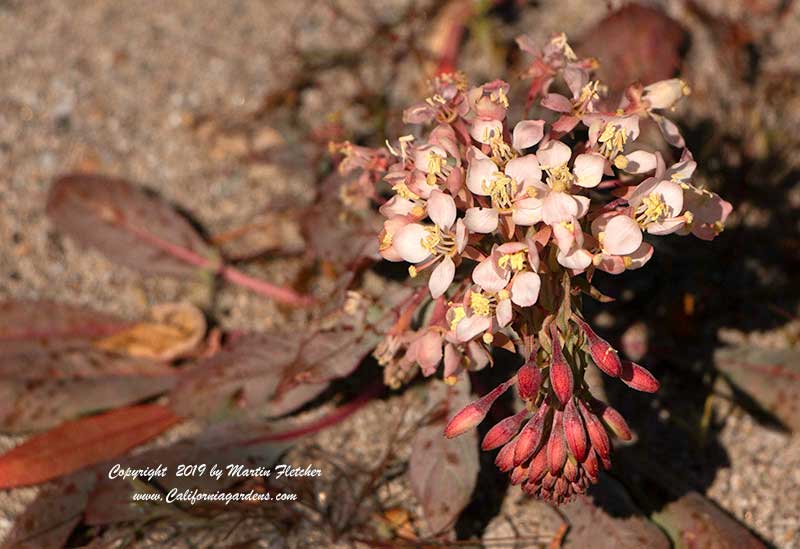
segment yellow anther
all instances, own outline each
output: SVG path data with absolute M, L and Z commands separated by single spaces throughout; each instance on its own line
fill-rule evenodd
M 528 197 L 532 198 L 536 198 L 538 196 L 539 190 L 534 187 L 531 186 L 525 189 L 525 193 Z
M 628 158 L 624 155 L 620 154 L 619 153 L 614 160 L 614 164 L 617 168 L 622 169 L 626 169 L 629 163 L 629 162 Z
M 576 54 L 568 44 L 566 34 L 562 32 L 554 37 L 551 41 L 552 44 L 560 48 L 566 57 L 569 61 L 573 61 L 577 60 Z
M 493 334 L 487 332 L 483 334 L 482 338 L 483 342 L 487 344 L 487 345 L 492 343 L 494 339 Z
M 682 80 L 680 80 L 681 89 L 682 95 L 687 96 L 691 94 L 691 88 Z
M 473 311 L 480 316 L 487 317 L 491 316 L 492 313 L 491 308 L 491 304 L 489 298 L 482 294 L 477 292 L 470 292 L 470 306 Z
M 444 383 L 450 386 L 452 386 L 456 384 L 458 380 L 457 376 L 451 375 L 449 376 L 448 376 L 443 379 Z
M 577 115 L 583 114 L 586 104 L 591 100 L 599 97 L 598 90 L 599 81 L 591 81 L 582 88 L 577 100 L 573 101 L 573 109 Z
M 499 300 L 505 300 L 510 298 L 510 293 L 507 289 L 503 289 L 499 291 L 497 295 Z
M 629 256 L 623 256 L 623 263 L 625 268 L 628 269 L 632 266 L 633 262 L 631 257 Z
M 433 226 L 431 227 L 426 227 L 426 234 L 421 241 L 421 245 L 432 254 L 435 254 L 437 245 L 441 242 L 441 234 L 438 226 Z
M 489 185 L 484 180 L 483 189 L 492 199 L 493 206 L 501 211 L 507 211 L 511 209 L 513 199 L 517 193 L 518 189 L 518 183 L 512 178 L 501 172 L 495 172 Z
M 724 231 L 724 224 L 720 221 L 716 221 L 712 226 L 716 234 L 718 234 Z
M 499 104 L 507 108 L 509 107 L 509 102 L 504 90 L 502 88 L 498 88 L 497 90 L 490 95 L 490 99 L 494 102 Z
M 686 226 L 693 224 L 694 216 L 692 212 L 688 211 L 683 214 Z
M 418 276 L 418 272 L 417 268 L 413 265 L 410 265 L 408 269 L 409 275 L 411 278 L 415 278 Z
M 493 132 L 490 133 L 488 127 L 485 134 L 485 141 L 487 141 L 492 151 L 491 157 L 497 164 L 504 165 L 510 160 L 514 158 L 515 154 L 511 147 L 503 140 L 502 136 Z
M 458 306 L 451 309 L 452 313 L 452 318 L 450 322 L 450 329 L 455 330 L 459 322 L 466 317 L 465 310 L 463 306 Z
M 399 183 L 395 184 L 392 188 L 400 197 L 405 199 L 414 200 L 419 198 L 419 196 L 410 190 L 404 181 Z
M 601 154 L 610 159 L 622 152 L 627 141 L 627 134 L 624 129 L 620 126 L 612 123 L 608 123 L 599 137 L 597 141 L 601 144 L 600 149 Z
M 413 207 L 411 211 L 411 215 L 416 218 L 420 218 L 424 216 L 426 211 L 424 207 L 422 206 L 416 205 L 418 206 Z
M 641 223 L 646 223 L 656 221 L 663 218 L 668 217 L 670 213 L 670 209 L 661 196 L 655 193 L 651 193 L 645 197 L 642 202 L 644 209 L 636 219 Z
M 389 233 L 385 233 L 381 240 L 380 245 L 380 250 L 385 250 L 389 248 L 392 244 L 392 237 Z
M 573 174 L 571 173 L 566 165 L 561 165 L 547 170 L 548 176 L 548 184 L 553 191 L 558 192 L 563 192 L 568 190 L 574 178 Z
M 498 265 L 503 269 L 509 269 L 516 271 L 522 271 L 525 267 L 525 251 L 522 250 L 515 253 L 502 255 L 498 260 Z

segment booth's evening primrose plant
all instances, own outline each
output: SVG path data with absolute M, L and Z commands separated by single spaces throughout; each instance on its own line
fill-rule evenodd
M 431 97 L 405 111 L 404 122 L 432 127 L 426 137 L 408 135 L 387 143 L 388 152 L 341 144 L 334 148 L 344 155 L 341 171 L 362 173 L 347 192 L 380 200 L 379 186 L 387 181 L 393 195 L 379 207 L 386 219 L 379 243 L 379 254 L 388 261 L 409 263 L 410 278 L 427 277 L 427 287 L 416 294 L 375 353 L 389 385 L 398 386 L 415 375 L 417 366 L 426 377 L 436 373 L 441 363 L 445 382 L 490 365 L 492 345 L 519 352 L 526 362 L 511 378 L 454 415 L 443 435 L 454 438 L 479 424 L 500 395 L 515 386 L 526 407 L 492 427 L 482 441 L 483 450 L 500 449 L 495 463 L 528 493 L 559 504 L 586 490 L 610 464 L 611 435 L 628 440 L 632 435 L 618 411 L 593 397 L 584 372 L 593 365 L 637 391 L 655 392 L 660 384 L 644 367 L 625 360 L 586 323 L 581 312 L 581 295 L 602 296 L 590 283 L 595 270 L 616 274 L 643 267 L 654 253 L 645 236 L 689 233 L 709 241 L 719 234 L 732 207 L 715 194 L 691 184 L 696 165 L 676 125 L 664 115 L 690 91 L 680 79 L 628 86 L 616 109 L 607 111 L 604 85 L 591 77 L 597 61 L 577 58 L 562 34 L 538 50 L 527 37 L 519 40 L 521 48 L 534 56 L 528 75 L 532 80 L 529 98 L 554 114 L 543 119 L 508 120 L 510 84 L 499 80 L 469 89 L 462 74 L 442 74 L 433 81 Z M 636 146 L 643 120 L 655 121 L 667 142 L 678 151 L 676 163 L 668 166 L 661 153 Z M 570 94 L 551 93 L 554 82 Z

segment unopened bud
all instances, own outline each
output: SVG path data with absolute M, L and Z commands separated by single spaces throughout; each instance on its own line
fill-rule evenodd
M 568 459 L 564 466 L 564 477 L 572 482 L 577 481 L 578 477 L 578 467 L 576 462 L 572 459 Z
M 649 85 L 644 88 L 643 99 L 649 102 L 651 109 L 668 109 L 672 107 L 685 95 L 689 95 L 690 89 L 684 81 L 674 78 L 657 82 Z
M 528 472 L 528 468 L 521 466 L 516 466 L 513 470 L 510 476 L 510 481 L 512 485 L 517 485 L 527 478 Z
M 658 391 L 660 384 L 656 378 L 646 369 L 639 365 L 630 361 L 622 361 L 622 367 L 621 378 L 624 383 L 635 390 L 651 393 Z
M 517 440 L 516 438 L 502 447 L 495 459 L 495 465 L 503 472 L 508 472 L 514 467 L 513 458 Z
M 601 416 L 602 420 L 612 433 L 622 440 L 632 440 L 632 434 L 625 420 L 617 410 L 610 406 L 604 403 L 600 403 L 602 407 Z
M 564 410 L 563 417 L 564 434 L 570 451 L 580 463 L 585 460 L 587 449 L 586 432 L 574 399 L 570 399 Z
M 571 369 L 564 357 L 558 337 L 557 332 L 553 326 L 552 331 L 552 361 L 550 367 L 550 379 L 551 387 L 558 400 L 564 405 L 572 395 L 573 391 L 573 377 Z
M 558 475 L 560 472 L 566 460 L 567 454 L 567 446 L 563 431 L 562 412 L 555 410 L 554 415 L 553 424 L 548 442 L 547 449 L 549 470 L 552 475 Z
M 545 422 L 549 409 L 549 405 L 543 404 L 523 429 L 517 441 L 514 458 L 515 465 L 519 465 L 528 459 L 538 449 L 542 442 L 545 426 Z
M 582 402 L 579 402 L 580 411 L 583 417 L 589 439 L 594 450 L 602 457 L 608 458 L 610 456 L 611 446 L 606 428 L 597 416 L 591 413 Z
M 538 393 L 542 382 L 541 370 L 533 359 L 522 366 L 519 370 L 517 375 L 518 381 L 518 390 L 520 397 L 524 400 L 533 400 Z
M 585 321 L 575 316 L 574 319 L 579 325 L 589 341 L 590 353 L 593 360 L 600 370 L 612 377 L 619 377 L 621 372 L 621 362 L 616 350 L 605 340 L 599 337 Z
M 525 419 L 528 413 L 528 409 L 524 409 L 519 412 L 500 421 L 489 430 L 482 441 L 482 450 L 487 451 L 492 450 L 506 444 L 519 430 L 522 423 Z
M 450 420 L 445 429 L 444 433 L 447 438 L 453 438 L 460 435 L 479 424 L 486 416 L 493 403 L 511 386 L 511 382 L 505 382 L 497 387 L 481 398 L 468 405 L 460 411 Z
M 589 452 L 586 459 L 583 464 L 584 471 L 585 471 L 592 482 L 597 482 L 599 475 L 599 466 L 597 458 L 594 452 Z
M 528 472 L 529 482 L 533 483 L 537 483 L 545 474 L 547 472 L 548 466 L 547 452 L 543 449 L 537 453 L 532 460 L 529 466 Z

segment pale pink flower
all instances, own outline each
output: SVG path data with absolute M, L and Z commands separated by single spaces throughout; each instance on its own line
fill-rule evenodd
M 653 253 L 653 246 L 643 241 L 641 228 L 631 217 L 617 212 L 608 212 L 598 217 L 592 222 L 591 229 L 593 236 L 598 241 L 599 251 L 593 256 L 593 264 L 599 269 L 612 274 L 618 274 L 628 269 L 637 269 L 641 267 L 649 260 Z
M 535 304 L 537 300 L 541 283 L 540 278 L 536 271 L 539 265 L 539 256 L 533 243 L 510 242 L 498 246 L 494 246 L 490 255 L 478 264 L 473 271 L 472 280 L 485 291 L 491 293 L 499 293 L 506 289 L 510 291 L 511 302 L 519 306 L 526 307 Z
M 505 118 L 509 103 L 507 96 L 510 87 L 508 83 L 501 80 L 494 81 L 471 89 L 467 95 L 473 116 L 469 130 L 471 136 L 480 143 L 487 144 L 494 139 L 502 138 L 503 129 L 502 122 Z
M 554 239 L 558 248 L 556 259 L 560 265 L 573 270 L 574 273 L 580 272 L 586 269 L 592 263 L 592 254 L 584 246 L 585 236 L 581 228 L 579 221 L 574 216 L 569 219 L 552 225 Z
M 428 124 L 435 120 L 445 123 L 453 123 L 457 118 L 466 116 L 470 107 L 465 94 L 466 86 L 466 77 L 461 73 L 444 73 L 439 75 L 431 81 L 431 88 L 432 94 L 423 102 L 414 105 L 403 111 L 403 122 L 409 124 Z
M 714 193 L 705 189 L 700 189 L 688 184 L 682 184 L 684 202 L 684 206 L 691 219 L 687 221 L 686 225 L 680 229 L 679 234 L 686 234 L 690 232 L 695 236 L 704 240 L 712 240 L 723 231 L 726 220 L 732 210 L 732 205 Z
M 616 161 L 617 156 L 622 154 L 626 147 L 639 136 L 639 116 L 635 114 L 624 115 L 591 114 L 586 116 L 582 119 L 589 127 L 589 139 L 590 147 L 604 156 L 611 162 L 620 165 L 616 167 L 624 168 L 625 160 Z
M 650 109 L 670 109 L 680 100 L 685 96 L 689 95 L 691 91 L 686 83 L 680 79 L 675 78 L 657 82 L 644 87 L 642 96 L 642 100 L 645 101 Z
M 380 256 L 389 261 L 396 262 L 403 261 L 402 257 L 396 249 L 394 245 L 394 240 L 397 232 L 407 225 L 412 222 L 411 218 L 404 216 L 395 216 L 384 221 L 384 227 L 379 236 L 379 252 Z
M 453 306 L 448 310 L 447 319 L 455 336 L 455 341 L 461 343 L 468 342 L 482 335 L 483 342 L 490 343 L 493 338 L 492 333 L 509 324 L 512 316 L 512 307 L 507 291 L 503 290 L 503 294 L 485 292 L 476 286 L 466 292 L 461 304 Z
M 432 297 L 437 298 L 445 292 L 452 282 L 455 272 L 455 263 L 453 257 L 463 252 L 467 242 L 468 232 L 462 220 L 456 220 L 457 210 L 452 196 L 433 189 L 427 202 L 427 212 L 434 225 L 425 225 L 418 223 L 410 223 L 399 229 L 392 240 L 393 248 L 402 259 L 416 265 L 409 269 L 413 277 L 418 272 L 438 262 L 429 279 L 429 287 Z
M 628 202 L 632 209 L 632 214 L 637 223 L 650 234 L 663 235 L 678 231 L 686 222 L 686 216 L 681 215 L 683 208 L 683 190 L 679 184 L 670 180 L 661 180 L 655 176 L 645 180 L 635 188 L 628 198 Z

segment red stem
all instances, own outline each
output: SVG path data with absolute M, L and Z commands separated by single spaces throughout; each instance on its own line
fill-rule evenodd
M 335 409 L 329 414 L 304 426 L 288 431 L 267 434 L 250 440 L 243 443 L 243 445 L 252 445 L 264 442 L 283 441 L 297 438 L 318 432 L 326 428 L 334 425 L 342 421 L 357 411 L 378 395 L 384 388 L 383 382 L 377 382 L 369 387 L 354 400 Z
M 260 294 L 290 305 L 297 306 L 308 306 L 314 303 L 314 299 L 310 296 L 301 294 L 290 288 L 282 286 L 278 286 L 262 280 L 251 277 L 230 266 L 224 265 L 219 272 L 226 280 L 237 285 L 247 288 Z

